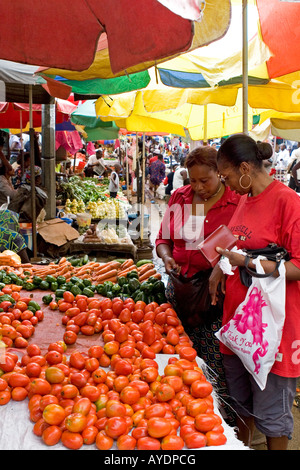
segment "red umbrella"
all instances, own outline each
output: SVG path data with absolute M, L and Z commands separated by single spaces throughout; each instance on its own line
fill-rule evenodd
M 172 56 L 215 40 L 226 32 L 230 19 L 230 0 L 211 0 L 207 2 L 198 2 L 198 0 L 143 0 L 17 0 L 11 2 L 0 0 L 0 17 L 4 19 L 1 26 L 0 39 L 0 58 L 28 64 L 74 70 L 85 70 L 92 64 L 97 48 L 103 51 L 103 61 L 109 64 L 113 73 L 116 74 L 139 64 L 145 69 L 152 65 L 157 61 Z M 194 21 L 197 16 L 201 18 L 201 9 L 204 5 L 203 21 Z M 210 20 L 206 26 L 205 17 L 208 13 Z M 184 18 L 170 10 L 183 13 Z M 218 23 L 218 28 L 214 27 Z
M 266 43 L 272 53 L 272 57 L 267 62 L 268 74 L 270 78 L 274 78 L 300 70 L 300 49 L 298 45 L 300 34 L 300 24 L 299 20 L 300 10 L 300 5 L 296 2 L 290 2 L 278 0 L 257 0 L 257 6 L 259 14 L 260 27 L 263 41 Z
M 30 118 L 30 113 L 29 104 L 25 103 L 18 103 L 0 102 L 0 128 L 19 129 L 22 125 L 22 129 L 26 128 Z M 56 99 L 56 123 L 61 123 L 65 121 L 67 116 L 69 116 L 77 107 L 75 104 L 67 100 Z M 33 128 L 39 128 L 42 124 L 42 104 L 32 104 Z

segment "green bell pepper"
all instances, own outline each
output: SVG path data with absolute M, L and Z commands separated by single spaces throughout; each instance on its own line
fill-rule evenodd
M 50 283 L 48 281 L 44 280 L 40 283 L 39 288 L 43 290 L 47 290 L 50 289 Z
M 42 300 L 45 305 L 49 305 L 51 301 L 52 303 L 53 299 L 52 295 L 48 294 L 44 296 L 43 295 Z

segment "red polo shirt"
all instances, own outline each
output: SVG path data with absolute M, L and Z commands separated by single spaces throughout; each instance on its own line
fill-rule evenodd
M 209 269 L 210 266 L 198 249 L 190 249 L 185 240 L 182 239 L 181 230 L 189 217 L 194 194 L 190 184 L 175 190 L 171 197 L 156 240 L 156 246 L 162 243 L 170 246 L 174 258 L 177 264 L 181 266 L 181 273 L 190 277 L 201 270 Z M 240 196 L 231 191 L 229 187 L 226 187 L 223 195 L 207 213 L 204 219 L 204 239 L 221 225 L 228 225 L 240 199 Z

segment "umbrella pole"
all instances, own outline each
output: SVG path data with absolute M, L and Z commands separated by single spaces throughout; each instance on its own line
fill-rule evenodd
M 22 177 L 24 173 L 24 149 L 23 132 L 22 114 L 22 111 L 20 111 L 20 124 L 21 142 L 21 173 Z
M 141 241 L 141 245 L 143 245 L 144 231 L 144 208 L 145 188 L 145 133 L 143 133 L 143 141 L 142 160 L 142 190 L 141 199 L 142 197 L 141 204 L 141 218 L 140 225 L 141 237 L 140 235 Z
M 204 108 L 204 126 L 203 139 L 203 143 L 206 144 L 207 142 L 207 106 L 205 103 Z
M 247 0 L 243 0 L 242 8 L 243 10 L 242 15 L 243 13 L 243 45 L 242 49 L 243 53 L 243 111 L 243 133 L 248 134 L 248 25 L 247 4 Z
M 127 198 L 128 202 L 130 201 L 129 192 L 129 173 L 128 156 L 128 145 L 127 136 L 125 136 L 125 145 L 126 163 L 126 184 Z
M 32 112 L 32 85 L 29 85 L 29 107 L 30 137 L 30 172 L 31 178 L 30 176 L 31 186 L 31 196 L 32 218 L 32 229 L 33 251 L 33 257 L 32 261 L 37 260 L 37 244 L 36 221 L 36 207 L 35 196 L 36 192 L 35 183 L 35 172 L 34 149 L 34 134 Z

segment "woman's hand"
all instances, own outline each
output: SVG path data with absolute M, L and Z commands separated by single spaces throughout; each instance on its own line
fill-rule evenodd
M 216 251 L 228 259 L 232 267 L 233 266 L 245 266 L 245 255 L 220 248 L 221 247 L 216 247 Z
M 218 290 L 220 284 L 222 294 L 225 294 L 225 285 L 226 277 L 222 270 L 221 269 L 218 264 L 214 267 L 214 268 L 209 278 L 209 292 L 211 296 L 211 303 L 212 305 L 216 305 L 218 300 Z
M 171 256 L 166 256 L 163 258 L 164 266 L 165 264 L 165 269 L 167 274 L 170 274 L 171 271 L 176 271 L 179 275 L 180 269 L 180 267 L 176 262 Z

